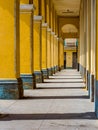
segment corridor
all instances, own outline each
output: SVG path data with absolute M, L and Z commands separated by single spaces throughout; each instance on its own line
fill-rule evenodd
M 44 81 L 46 82 L 38 84 L 37 85 L 37 89 L 33 90 L 30 89 L 24 90 L 24 98 L 20 100 L 0 100 L 0 113 L 4 113 L 0 119 L 0 130 L 98 130 L 98 120 L 96 120 L 94 112 L 94 103 L 91 102 L 88 96 L 88 93 L 85 88 L 85 84 L 84 84 L 80 74 L 77 70 L 67 69 L 69 70 L 63 70 L 49 77 L 49 79 L 45 79 Z

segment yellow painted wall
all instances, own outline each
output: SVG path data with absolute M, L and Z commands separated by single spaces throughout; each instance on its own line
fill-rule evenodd
M 31 13 L 21 13 L 20 16 L 20 72 L 23 74 L 32 74 L 33 72 L 32 66 L 33 67 L 32 61 L 33 63 L 32 58 L 32 44 L 33 44 L 31 36 L 33 27 L 31 23 L 31 18 L 33 21 L 32 17 L 33 18 Z
M 18 3 L 20 2 L 17 0 L 18 1 L 10 0 L 11 1 L 7 0 L 6 2 L 2 0 L 0 0 L 0 19 L 1 17 L 0 24 L 0 78 L 18 78 L 20 76 L 19 73 L 19 55 L 16 54 L 19 54 L 19 34 L 18 29 L 19 31 L 18 20 L 18 16 L 19 14 L 18 5 L 19 7 Z M 15 14 L 16 10 L 14 9 L 18 9 L 17 10 L 16 16 L 15 18 Z M 17 18 L 17 24 L 15 20 L 16 18 L 17 16 Z M 17 7 L 15 7 L 16 5 L 17 5 Z M 17 32 L 16 30 L 17 27 Z M 16 3 L 17 1 L 17 4 Z

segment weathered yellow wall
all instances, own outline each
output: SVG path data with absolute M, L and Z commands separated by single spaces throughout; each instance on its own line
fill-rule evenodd
M 19 5 L 15 3 L 17 2 L 13 0 L 7 0 L 6 2 L 2 0 L 0 0 L 0 19 L 1 17 L 0 24 L 0 78 L 18 78 L 19 76 L 19 56 L 20 55 L 16 55 L 16 51 L 17 53 L 18 54 L 19 52 L 19 37 L 18 33 L 19 34 L 18 30 L 19 30 L 18 22 L 18 18 L 19 12 L 18 7 Z M 16 13 L 15 7 L 17 10 L 16 17 L 15 16 L 15 11 Z M 16 18 L 17 17 L 17 24 L 15 20 Z M 16 30 L 15 28 L 17 28 L 17 32 Z M 16 1 L 18 2 L 19 2 L 18 0 Z M 17 7 L 14 6 L 18 5 L 17 6 Z M 15 38 L 16 36 L 16 40 Z M 16 27 L 15 25 L 16 24 Z

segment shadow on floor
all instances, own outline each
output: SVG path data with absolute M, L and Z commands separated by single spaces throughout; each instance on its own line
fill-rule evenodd
M 66 113 L 62 114 L 56 113 L 45 113 L 39 114 L 41 113 L 35 114 L 9 114 L 9 115 L 5 117 L 0 119 L 0 121 L 4 121 L 19 120 L 60 120 L 71 119 L 69 120 L 76 119 L 81 119 L 79 120 L 83 119 L 96 120 L 95 113 L 93 112 L 88 112 L 86 113 Z
M 37 89 L 86 89 L 86 87 L 37 87 Z
M 51 82 L 47 81 L 44 81 L 44 83 L 85 83 L 82 81 L 56 81 L 58 82 L 54 81 L 49 81 Z
M 57 74 L 59 75 L 55 74 L 54 76 L 61 76 L 59 77 L 64 76 L 80 76 L 80 74 L 75 74 L 77 75 L 72 74 L 66 75 L 67 74 L 63 75 L 61 75 Z
M 84 95 L 82 96 L 26 96 L 22 99 L 89 99 L 89 96 Z
M 61 79 L 65 79 L 66 80 L 67 79 L 72 79 L 72 80 L 76 79 L 74 80 L 78 79 L 76 80 L 81 79 L 83 78 L 58 78 L 54 77 L 56 78 L 52 77 L 54 78 L 48 78 L 51 79 L 55 80 L 54 79 L 56 80 L 59 79 L 59 80 Z

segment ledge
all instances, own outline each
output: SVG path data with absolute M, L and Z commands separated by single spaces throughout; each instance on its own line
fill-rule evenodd
M 47 31 L 50 32 L 53 30 L 51 28 L 47 28 Z
M 57 35 L 54 35 L 55 38 L 57 38 Z
M 20 12 L 30 12 L 34 11 L 35 7 L 33 4 L 21 4 L 20 7 Z
M 33 19 L 36 21 L 41 21 L 43 17 L 41 16 L 35 16 L 34 14 Z
M 46 23 L 42 23 L 42 27 L 47 27 L 49 25 Z
M 55 35 L 55 32 L 51 32 L 52 35 Z

